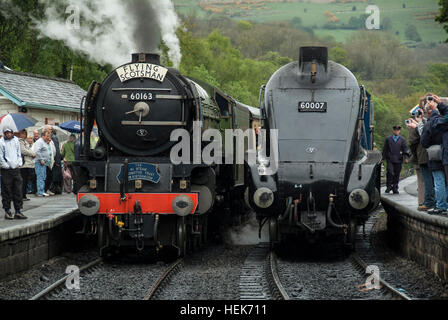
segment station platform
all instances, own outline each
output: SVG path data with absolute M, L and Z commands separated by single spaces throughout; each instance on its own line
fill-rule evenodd
M 65 221 L 78 208 L 75 194 L 63 194 L 44 198 L 33 195 L 27 195 L 32 200 L 24 202 L 23 214 L 29 218 L 26 220 L 8 220 L 4 219 L 4 210 L 0 209 L 0 242 L 13 239 L 31 234 L 48 230 Z
M 426 267 L 432 271 L 443 281 L 448 281 L 448 217 L 439 215 L 430 215 L 426 212 L 418 211 L 417 184 L 417 176 L 412 176 L 400 182 L 399 187 L 400 194 L 385 194 L 385 187 L 381 191 L 381 202 L 388 215 L 388 236 L 389 244 L 392 246 L 404 256 Z
M 4 210 L 0 209 L 0 278 L 17 272 L 24 271 L 36 264 L 49 259 L 55 256 L 66 249 L 72 235 L 76 232 L 79 227 L 75 222 L 80 216 L 77 212 L 78 207 L 75 194 L 65 194 L 43 198 L 32 195 L 28 195 L 31 201 L 24 202 L 24 207 L 22 213 L 29 218 L 26 220 L 5 220 Z

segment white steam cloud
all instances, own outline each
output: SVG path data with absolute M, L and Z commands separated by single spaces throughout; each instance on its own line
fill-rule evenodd
M 240 225 L 227 229 L 223 235 L 225 243 L 232 245 L 256 245 L 262 242 L 269 242 L 269 235 L 268 230 L 269 228 L 266 224 L 264 227 L 261 234 L 261 240 L 259 237 L 259 225 L 254 213 L 252 212 L 250 217 L 248 221 Z
M 180 43 L 175 31 L 179 26 L 179 21 L 171 0 L 79 0 L 75 1 L 65 0 L 58 1 L 48 0 L 39 0 L 45 7 L 45 19 L 41 21 L 35 21 L 36 27 L 42 35 L 57 40 L 61 40 L 72 49 L 85 53 L 93 60 L 99 63 L 109 63 L 115 67 L 130 61 L 130 53 L 143 52 L 157 52 L 161 38 L 169 49 L 169 58 L 177 68 L 181 59 Z

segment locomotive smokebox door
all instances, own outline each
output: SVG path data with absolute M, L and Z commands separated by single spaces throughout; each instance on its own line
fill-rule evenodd
M 193 97 L 184 78 L 180 77 L 176 70 L 166 68 L 160 65 L 160 56 L 156 54 L 145 54 L 132 54 L 132 62 L 119 67 L 104 80 L 99 91 L 96 112 L 97 124 L 105 139 L 117 150 L 116 154 L 123 153 L 132 156 L 145 157 L 159 155 L 171 148 L 175 143 L 170 140 L 171 132 L 177 129 L 191 129 L 194 111 L 193 104 Z

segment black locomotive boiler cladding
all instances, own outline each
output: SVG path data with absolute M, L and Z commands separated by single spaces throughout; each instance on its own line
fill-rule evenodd
M 259 169 L 255 166 L 251 168 L 251 181 L 248 191 L 249 204 L 256 212 L 261 225 L 269 225 L 270 240 L 273 245 L 278 244 L 287 239 L 300 237 L 312 242 L 320 240 L 341 241 L 350 249 L 354 248 L 356 227 L 366 221 L 369 213 L 379 205 L 381 154 L 373 148 L 373 103 L 368 92 L 360 85 L 353 74 L 345 67 L 328 59 L 328 52 L 326 47 L 302 47 L 300 51 L 300 59 L 281 68 L 271 77 L 267 85 L 262 88 L 260 105 L 268 134 L 270 129 L 278 129 L 278 171 L 273 175 L 260 175 Z
M 188 248 L 193 249 L 206 242 L 209 216 L 217 206 L 226 206 L 237 202 L 231 199 L 244 199 L 244 166 L 228 165 L 183 164 L 175 165 L 170 160 L 171 149 L 177 142 L 170 141 L 171 133 L 177 129 L 185 129 L 192 135 L 194 120 L 201 124 L 201 133 L 210 128 L 220 129 L 231 128 L 249 129 L 252 120 L 250 108 L 239 103 L 212 86 L 182 76 L 178 70 L 164 67 L 160 64 L 160 56 L 155 54 L 133 54 L 131 62 L 116 69 L 101 83 L 92 83 L 85 100 L 85 106 L 82 112 L 85 130 L 81 148 L 82 152 L 81 159 L 74 164 L 79 177 L 78 205 L 81 212 L 86 217 L 84 231 L 97 235 L 101 255 L 119 247 L 133 247 L 141 251 L 148 249 L 158 251 L 163 248 L 175 248 L 180 256 L 184 256 Z M 96 121 L 100 140 L 92 147 L 89 138 Z M 233 215 L 240 215 L 246 212 L 225 208 Z

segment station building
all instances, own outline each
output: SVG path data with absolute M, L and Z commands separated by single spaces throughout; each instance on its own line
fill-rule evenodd
M 0 68 L 0 116 L 10 113 L 16 113 L 20 112 L 25 113 L 39 121 L 34 128 L 28 128 L 31 130 L 46 125 L 58 125 L 71 120 L 80 120 L 80 107 L 83 97 L 87 94 L 84 90 L 73 82 L 68 80 L 14 71 Z

